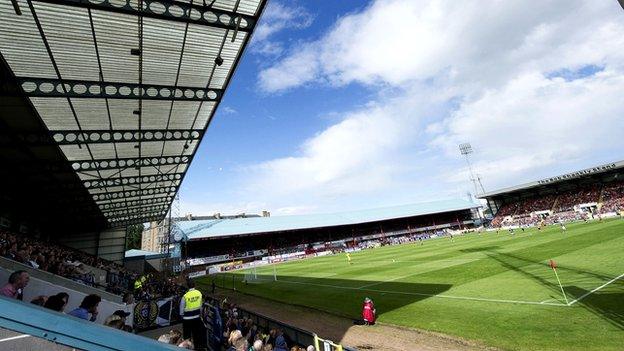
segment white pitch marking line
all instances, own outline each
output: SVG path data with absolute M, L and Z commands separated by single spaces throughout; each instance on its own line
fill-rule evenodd
M 478 301 L 489 302 L 506 303 L 523 304 L 538 305 L 561 306 L 567 307 L 568 305 L 560 303 L 553 303 L 528 301 L 497 299 L 493 299 L 473 297 L 456 296 L 436 294 L 429 294 L 410 292 L 405 292 L 370 289 L 362 289 L 358 287 L 347 287 L 324 284 L 318 284 L 314 283 L 290 281 L 282 280 L 278 280 L 277 282 L 294 284 L 298 284 L 316 286 L 336 288 L 350 290 L 363 290 L 382 293 L 397 294 L 432 297 L 453 299 Z
M 554 299 L 546 299 L 548 300 L 541 301 L 540 304 L 544 304 L 551 301 L 558 301 Z
M 31 335 L 25 334 L 24 335 L 20 335 L 6 338 L 2 339 L 0 339 L 0 342 L 10 341 L 13 340 L 20 339 L 28 337 L 32 336 Z
M 575 303 L 579 301 L 589 295 L 603 288 L 617 280 L 623 277 L 624 277 L 624 274 L 622 274 L 617 277 L 616 277 L 604 284 L 588 292 L 576 299 L 572 301 L 567 305 L 570 306 Z

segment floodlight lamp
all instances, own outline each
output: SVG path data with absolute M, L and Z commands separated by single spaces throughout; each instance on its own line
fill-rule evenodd
M 463 143 L 459 145 L 459 148 L 462 155 L 467 155 L 472 153 L 473 151 L 470 143 Z

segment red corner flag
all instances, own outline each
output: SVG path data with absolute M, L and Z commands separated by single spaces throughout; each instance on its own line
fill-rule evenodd
M 556 269 L 557 267 L 557 263 L 553 260 L 552 259 L 549 261 L 549 265 L 552 269 Z

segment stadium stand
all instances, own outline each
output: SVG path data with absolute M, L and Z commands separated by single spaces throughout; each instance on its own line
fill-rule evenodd
M 454 199 L 426 203 L 330 214 L 320 214 L 292 216 L 238 218 L 207 220 L 191 220 L 176 222 L 174 230 L 181 232 L 182 239 L 175 244 L 180 247 L 175 251 L 182 252 L 187 265 L 194 274 L 198 275 L 236 268 L 255 262 L 262 264 L 307 257 L 311 255 L 354 250 L 368 247 L 386 245 L 426 239 L 434 235 L 444 235 L 450 230 L 460 230 L 474 228 L 478 221 L 477 208 L 480 206 L 467 200 Z
M 0 194 L 0 281 L 6 294 L 23 300 L 0 298 L 0 328 L 11 339 L 16 332 L 85 350 L 157 350 L 170 348 L 129 333 L 103 328 L 101 324 L 125 329 L 124 318 L 134 319 L 137 329 L 171 323 L 176 318 L 160 318 L 160 310 L 176 311 L 173 307 L 182 289 L 177 281 L 152 272 L 132 272 L 122 265 L 126 248 L 126 226 L 163 219 L 169 210 L 189 166 L 239 62 L 266 5 L 266 0 L 221 0 L 202 4 L 176 0 L 133 6 L 132 2 L 36 1 L 15 0 L 0 3 Z M 35 349 L 43 344 L 30 343 L 28 336 L 17 335 L 21 349 Z M 7 283 L 14 272 L 26 271 L 19 284 Z M 101 298 L 95 314 L 93 298 L 80 309 L 85 297 L 95 295 Z M 92 324 L 55 311 L 70 312 L 96 321 Z
M 549 224 L 581 220 L 589 218 L 620 215 L 624 210 L 624 177 L 623 171 L 624 162 L 616 162 L 568 174 L 485 194 L 481 197 L 487 200 L 489 208 L 495 215 L 491 223 L 491 227 L 514 226 L 532 226 L 540 224 Z
M 76 281 L 89 286 L 100 288 L 119 295 L 127 292 L 131 283 L 136 279 L 137 275 L 126 270 L 119 264 L 87 254 L 78 250 L 48 242 L 43 242 L 25 235 L 13 233 L 5 230 L 0 230 L 0 256 L 24 264 L 33 268 L 38 269 Z

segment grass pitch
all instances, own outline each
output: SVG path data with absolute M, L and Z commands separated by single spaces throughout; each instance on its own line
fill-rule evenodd
M 610 220 L 601 222 L 570 224 L 566 234 L 556 225 L 540 231 L 530 229 L 512 236 L 506 231 L 460 236 L 451 242 L 449 238 L 426 240 L 422 246 L 417 243 L 366 250 L 352 254 L 353 264 L 349 265 L 344 254 L 309 259 L 258 268 L 261 280 L 244 283 L 244 271 L 220 275 L 214 279 L 219 287 L 231 288 L 234 284 L 239 291 L 282 302 L 310 307 L 359 320 L 361 304 L 365 296 L 373 298 L 377 309 L 379 322 L 428 330 L 480 341 L 484 344 L 511 350 L 624 350 L 624 220 Z M 559 265 L 558 271 L 568 302 L 566 303 L 554 274 L 548 265 L 548 259 L 554 259 Z M 200 284 L 209 285 L 213 277 L 200 278 Z M 278 281 L 272 281 L 274 266 Z

